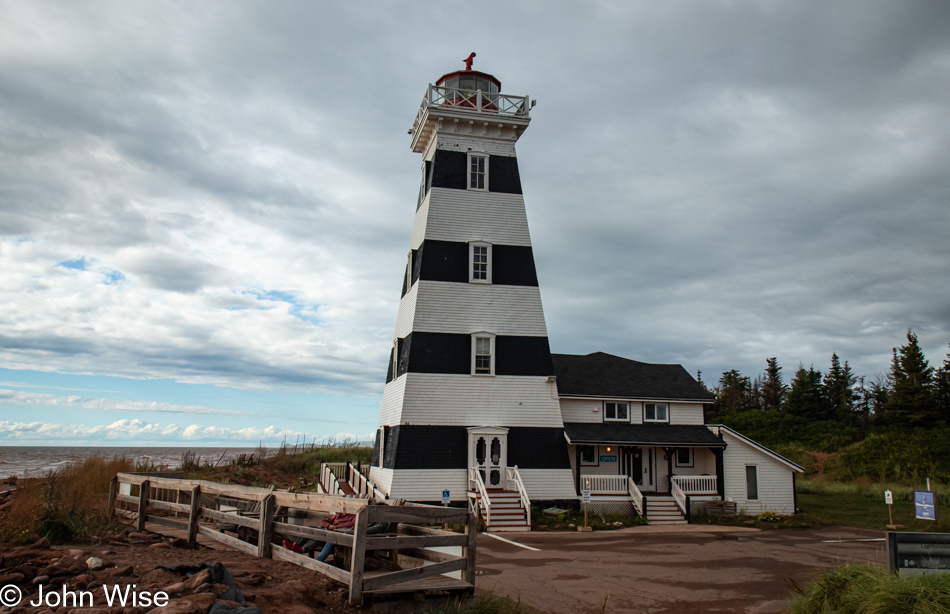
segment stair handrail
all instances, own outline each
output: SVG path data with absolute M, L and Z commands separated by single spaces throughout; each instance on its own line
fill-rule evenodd
M 524 485 L 517 465 L 513 467 L 507 467 L 507 476 L 509 484 L 513 481 L 515 484 L 520 496 L 522 505 L 525 510 L 527 527 L 531 527 L 531 502 Z
M 322 461 L 320 469 L 320 483 L 327 494 L 344 496 L 344 494 L 338 480 L 329 463 L 323 462 Z M 344 465 L 341 463 L 333 463 L 336 465 Z
M 349 474 L 351 477 L 351 486 L 354 486 L 353 481 L 356 481 L 356 491 L 361 497 L 365 496 L 371 499 L 380 500 L 385 500 L 386 498 L 384 494 L 362 473 L 361 468 L 355 465 L 351 462 L 348 462 Z
M 632 477 L 628 477 L 628 493 L 637 512 L 641 517 L 645 515 L 644 505 L 643 502 L 644 498 L 642 493 L 635 482 Z
M 489 498 L 486 486 L 480 472 L 477 467 L 469 467 L 469 481 L 470 485 L 474 485 L 476 491 L 481 498 L 481 506 L 484 512 L 486 527 L 490 527 L 490 515 L 491 502 Z
M 680 486 L 676 481 L 671 481 L 671 494 L 677 506 L 684 516 L 684 517 L 688 516 L 687 507 L 687 499 L 686 495 Z

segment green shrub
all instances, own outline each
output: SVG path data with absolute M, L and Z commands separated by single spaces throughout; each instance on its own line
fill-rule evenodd
M 936 614 L 950 612 L 950 575 L 902 576 L 888 573 L 885 568 L 864 564 L 850 564 L 835 568 L 819 577 L 804 589 L 791 608 L 791 614 Z

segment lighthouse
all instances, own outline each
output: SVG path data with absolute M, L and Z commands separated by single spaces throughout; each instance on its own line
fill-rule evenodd
M 473 53 L 462 70 L 448 73 L 428 86 L 410 132 L 412 150 L 421 155 L 420 184 L 369 479 L 391 499 L 436 502 L 448 497 L 454 503 L 489 497 L 481 505 L 497 509 L 494 527 L 505 526 L 503 509 L 533 502 L 576 499 L 529 231 L 515 145 L 529 126 L 533 104 L 529 97 L 505 94 L 497 77 L 472 69 Z

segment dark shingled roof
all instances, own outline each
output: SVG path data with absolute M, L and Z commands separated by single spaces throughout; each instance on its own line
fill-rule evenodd
M 615 422 L 605 423 L 564 423 L 565 434 L 571 444 L 593 444 L 648 445 L 665 445 L 715 447 L 726 447 L 724 442 L 703 425 L 634 424 Z
M 552 354 L 559 395 L 565 396 L 650 399 L 667 400 L 685 400 L 711 402 L 714 398 L 679 364 L 656 364 L 644 363 L 600 352 L 584 355 Z

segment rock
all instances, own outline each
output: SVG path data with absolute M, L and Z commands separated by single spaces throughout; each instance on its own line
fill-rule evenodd
M 187 539 L 181 538 L 176 538 L 170 543 L 174 548 L 187 549 L 195 549 L 197 545 L 190 543 Z
M 82 574 L 74 578 L 74 583 L 81 586 L 83 588 L 88 588 L 89 584 L 94 580 L 93 576 L 89 574 Z
M 26 579 L 23 573 L 8 573 L 0 576 L 0 586 L 11 584 L 20 584 L 25 583 Z
M 47 575 L 40 575 L 36 577 L 32 580 L 32 584 L 36 585 L 43 584 L 44 584 L 49 581 L 50 577 Z
M 33 567 L 27 564 L 21 564 L 9 570 L 8 573 L 20 573 L 24 575 L 26 582 L 31 582 L 36 575 L 35 571 Z
M 149 545 L 149 549 L 170 549 L 172 548 L 171 544 L 164 542 L 158 542 L 160 543 L 156 543 Z
M 213 593 L 203 592 L 201 593 L 197 593 L 183 597 L 182 599 L 193 602 L 197 607 L 199 612 L 207 612 L 215 602 L 216 597 Z
M 51 544 L 45 537 L 40 539 L 31 546 L 32 549 L 47 550 L 51 550 L 52 548 Z
M 115 540 L 111 540 L 110 539 L 109 544 L 113 546 L 125 547 L 129 546 L 128 542 Z
M 194 602 L 183 599 L 180 599 L 169 603 L 168 605 L 148 610 L 147 614 L 197 614 L 199 610 L 198 606 Z
M 209 583 L 211 575 L 209 569 L 203 569 L 195 574 L 185 582 L 185 588 L 192 589 L 204 584 Z
M 113 576 L 123 576 L 131 574 L 133 570 L 133 565 L 129 564 L 121 567 L 116 567 L 112 569 L 109 573 Z
M 184 591 L 186 587 L 184 582 L 178 582 L 168 586 L 162 590 L 170 596 L 178 595 Z
M 101 558 L 93 556 L 91 556 L 85 561 L 87 569 L 92 570 L 96 570 L 102 568 L 103 562 Z

